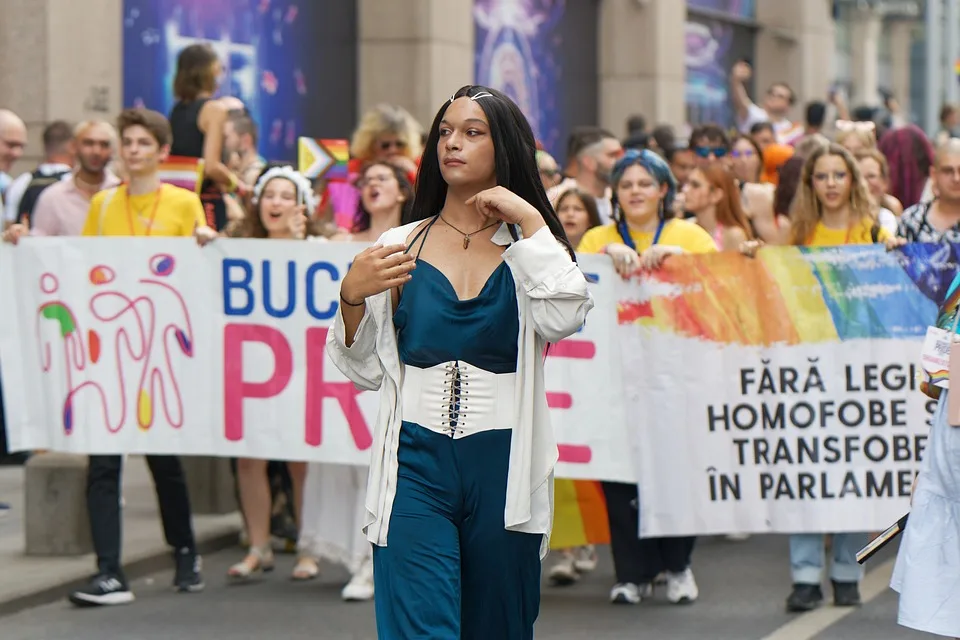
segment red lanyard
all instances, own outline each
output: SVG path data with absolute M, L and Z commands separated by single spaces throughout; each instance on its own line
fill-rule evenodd
M 158 209 L 162 193 L 163 186 L 162 183 L 155 193 L 155 200 L 151 214 L 146 227 L 147 229 L 146 236 L 151 236 L 152 229 Z M 126 206 L 126 212 L 131 236 L 137 236 L 131 211 L 130 201 L 131 197 L 127 189 L 125 202 Z

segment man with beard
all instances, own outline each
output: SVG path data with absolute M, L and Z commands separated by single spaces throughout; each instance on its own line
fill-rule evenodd
M 29 230 L 27 224 L 14 224 L 4 234 L 3 239 L 15 244 L 20 237 L 28 233 L 38 236 L 75 236 L 80 234 L 87 217 L 92 197 L 98 192 L 119 185 L 121 180 L 106 168 L 112 158 L 117 136 L 112 125 L 101 121 L 87 121 L 76 126 L 74 139 L 79 167 L 70 179 L 61 181 L 46 188 L 40 195 L 35 207 Z
M 614 164 L 623 154 L 623 147 L 617 137 L 605 129 L 591 127 L 580 130 L 575 145 L 571 145 L 570 151 L 576 161 L 576 177 L 568 179 L 548 191 L 547 196 L 553 206 L 560 195 L 575 187 L 594 196 L 602 224 L 609 224 L 612 220 L 612 212 L 610 198 L 610 178 Z

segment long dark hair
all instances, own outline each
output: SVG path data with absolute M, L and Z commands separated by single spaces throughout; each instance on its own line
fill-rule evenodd
M 212 46 L 206 43 L 191 45 L 183 49 L 178 56 L 176 73 L 174 83 L 174 93 L 177 98 L 186 102 L 194 101 L 200 93 L 205 92 L 214 93 L 217 88 L 217 78 L 213 71 L 214 64 L 218 59 L 217 53 Z
M 417 178 L 415 199 L 412 209 L 404 213 L 403 224 L 426 219 L 438 214 L 444 206 L 448 187 L 442 176 L 437 151 L 440 138 L 440 124 L 450 103 L 457 98 L 466 97 L 473 98 L 483 93 L 489 94 L 475 100 L 487 117 L 494 147 L 496 182 L 525 200 L 538 210 L 552 233 L 575 259 L 574 251 L 553 208 L 547 198 L 535 159 L 536 141 L 529 123 L 517 105 L 503 93 L 487 87 L 476 85 L 467 85 L 458 90 L 451 99 L 441 106 L 429 131 Z M 511 224 L 511 232 L 516 240 L 518 234 Z
M 383 166 L 390 169 L 398 183 L 399 193 L 404 199 L 401 208 L 401 219 L 407 219 L 413 207 L 414 191 L 405 171 L 388 161 L 376 161 L 365 164 L 361 171 L 358 185 L 365 177 L 368 170 L 376 166 Z M 370 213 L 365 209 L 362 196 L 358 200 L 357 209 L 352 222 L 351 232 L 356 233 L 366 231 L 370 228 L 371 221 Z

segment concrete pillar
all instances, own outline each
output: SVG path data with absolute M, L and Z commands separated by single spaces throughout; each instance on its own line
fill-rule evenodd
M 882 26 L 882 18 L 878 11 L 868 8 L 852 10 L 851 41 L 851 78 L 853 79 L 852 106 L 865 105 L 876 106 L 879 102 L 879 42 Z
M 633 113 L 645 114 L 648 122 L 683 127 L 685 120 L 685 43 L 682 35 L 685 31 L 686 3 L 675 0 L 601 0 L 599 25 L 599 117 L 601 125 L 616 133 L 624 132 L 625 121 Z
M 22 117 L 28 126 L 29 142 L 25 155 L 14 171 L 32 169 L 42 155 L 40 138 L 43 129 L 51 120 L 62 119 L 74 122 L 90 118 L 114 118 L 122 106 L 122 0 L 85 0 L 81 2 L 64 2 L 60 0 L 0 0 L 0 106 L 12 109 Z
M 835 45 L 834 27 L 831 11 L 831 3 L 826 1 L 785 2 L 781 0 L 757 0 L 757 20 L 761 25 L 756 44 L 756 94 L 761 95 L 771 83 L 779 81 L 785 82 L 793 88 L 797 96 L 797 105 L 793 112 L 794 119 L 803 118 L 803 103 L 812 100 L 825 100 L 832 80 L 828 70 L 833 68 L 832 62 Z
M 359 42 L 359 109 L 361 113 L 380 102 L 390 102 L 407 108 L 425 127 L 429 126 L 439 106 L 461 86 L 472 83 L 474 76 L 474 43 L 473 0 L 358 0 Z
M 236 487 L 229 459 L 223 458 L 190 456 L 181 458 L 187 484 L 193 515 L 219 515 L 232 513 L 238 510 Z
M 913 22 L 906 20 L 894 20 L 888 23 L 890 50 L 891 74 L 891 89 L 903 108 L 904 113 L 910 113 L 911 84 L 911 58 Z
M 87 554 L 93 550 L 86 499 L 87 456 L 55 453 L 44 453 L 31 456 L 25 466 L 25 554 L 31 556 L 74 556 Z

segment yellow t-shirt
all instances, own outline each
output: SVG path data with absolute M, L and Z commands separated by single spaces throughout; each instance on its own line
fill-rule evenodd
M 716 243 L 704 229 L 695 223 L 678 219 L 670 219 L 665 224 L 658 244 L 679 247 L 688 253 L 709 253 L 717 251 Z M 576 250 L 582 253 L 600 253 L 609 244 L 624 244 L 615 223 L 593 228 L 586 232 Z M 655 232 L 639 232 L 631 229 L 630 234 L 636 246 L 637 253 L 641 253 L 650 248 L 654 240 Z
M 875 222 L 868 218 L 864 217 L 855 225 L 849 229 L 835 229 L 826 227 L 822 221 L 818 222 L 809 240 L 804 246 L 819 247 L 853 245 L 866 245 L 874 243 L 871 232 Z M 884 227 L 878 227 L 877 242 L 883 243 L 892 236 Z
M 202 204 L 196 193 L 168 184 L 163 184 L 158 192 L 128 197 L 126 184 L 100 192 L 92 198 L 88 216 L 82 232 L 82 236 L 132 236 L 185 237 L 192 236 L 197 226 L 207 226 Z

